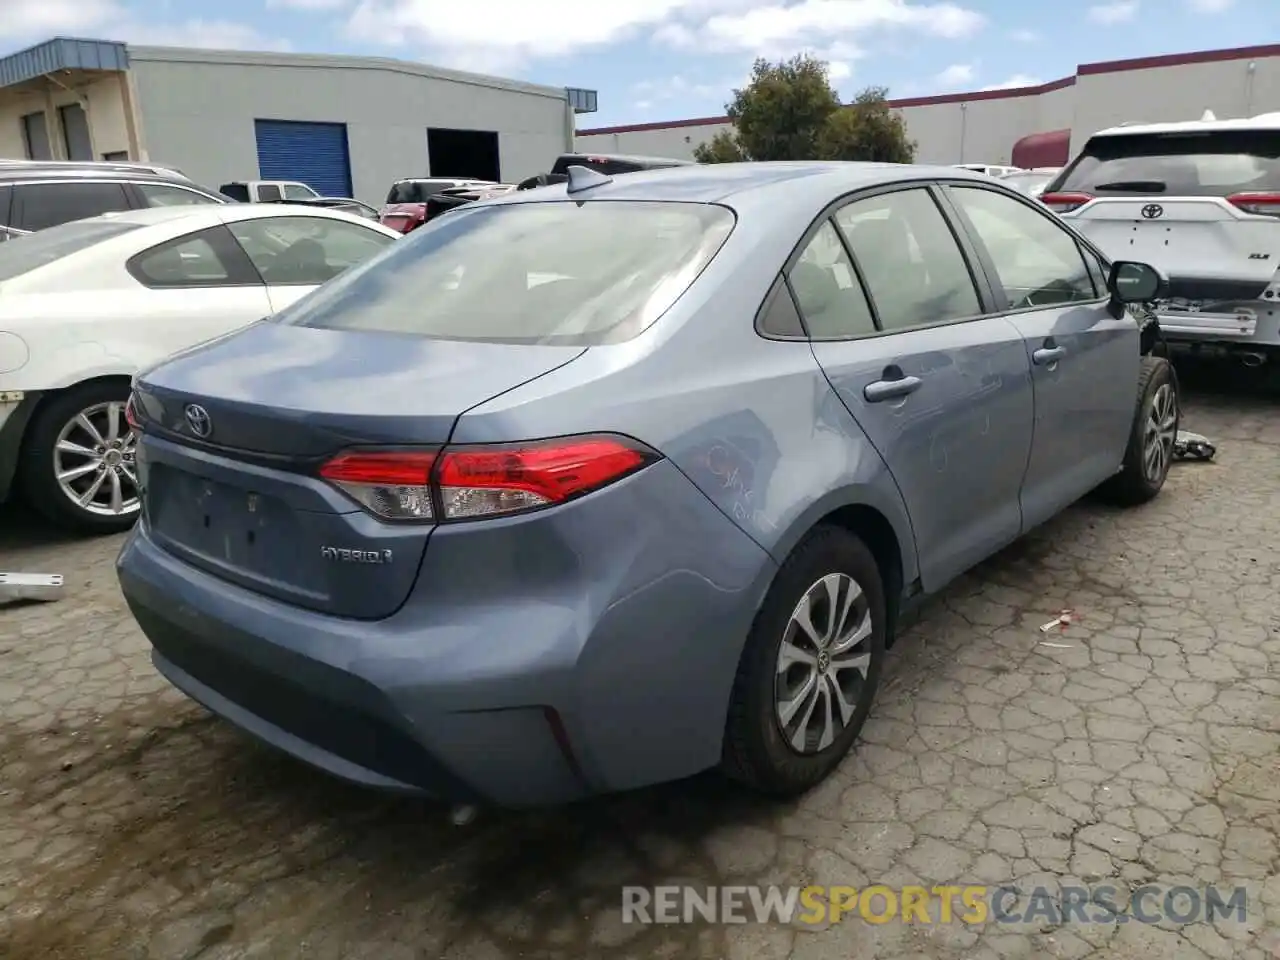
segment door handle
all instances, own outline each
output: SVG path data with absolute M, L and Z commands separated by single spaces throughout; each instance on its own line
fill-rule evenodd
M 1048 365 L 1058 362 L 1066 353 L 1065 348 L 1058 346 L 1053 347 L 1044 347 L 1033 352 L 1032 357 L 1034 363 L 1038 365 Z
M 904 376 L 893 379 L 879 380 L 866 385 L 863 392 L 865 400 L 870 403 L 882 402 L 907 396 L 919 388 L 922 384 L 922 380 L 914 376 Z

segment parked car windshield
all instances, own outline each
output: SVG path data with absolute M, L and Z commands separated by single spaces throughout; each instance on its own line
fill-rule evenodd
M 1096 195 L 1161 194 L 1172 196 L 1226 196 L 1237 192 L 1280 191 L 1280 131 L 1215 131 L 1200 133 L 1114 135 L 1090 139 L 1081 155 L 1051 188 L 1054 192 L 1082 192 Z
M 637 336 L 672 305 L 720 249 L 736 222 L 731 210 L 717 205 L 674 202 L 597 201 L 582 203 L 561 201 L 476 207 L 451 213 L 391 246 L 388 251 L 312 293 L 276 316 L 274 321 L 299 326 L 409 334 L 439 339 L 520 344 L 593 345 L 619 342 Z
M 105 220 L 71 221 L 25 235 L 12 237 L 0 247 L 0 282 L 12 279 L 103 241 L 139 228 L 140 224 Z
M 443 189 L 453 187 L 453 181 L 415 181 L 411 180 L 398 182 L 392 185 L 386 199 L 386 204 L 398 204 L 425 203 L 433 195 Z

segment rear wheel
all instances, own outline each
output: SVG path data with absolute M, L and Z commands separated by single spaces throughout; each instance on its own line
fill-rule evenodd
M 727 775 L 763 792 L 784 797 L 800 795 L 826 778 L 848 753 L 869 713 L 885 653 L 885 601 L 879 569 L 872 554 L 856 536 L 837 527 L 819 527 L 797 547 L 778 573 L 748 637 L 735 680 L 728 719 L 722 765 Z
M 46 401 L 34 416 L 24 441 L 19 470 L 23 493 L 28 504 L 51 521 L 76 532 L 102 534 L 126 530 L 135 522 L 140 505 L 135 468 L 136 437 L 123 414 L 130 390 L 126 383 L 106 381 L 84 384 Z
M 1176 378 L 1168 360 L 1162 357 L 1147 356 L 1143 358 L 1138 385 L 1138 394 L 1130 436 L 1121 471 L 1105 483 L 1099 490 L 1107 499 L 1122 505 L 1138 505 L 1154 499 L 1163 487 L 1172 463 L 1180 418 L 1179 396 Z

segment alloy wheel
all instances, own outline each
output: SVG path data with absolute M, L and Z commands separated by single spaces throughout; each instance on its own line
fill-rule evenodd
M 109 517 L 129 516 L 139 510 L 139 499 L 135 462 L 137 438 L 124 416 L 125 402 L 112 401 L 93 405 L 83 410 L 65 424 L 57 436 L 53 451 L 53 467 L 59 490 L 78 508 L 96 516 Z
M 799 754 L 815 754 L 829 747 L 850 724 L 865 689 L 870 665 L 872 624 L 870 606 L 860 586 L 845 573 L 832 573 L 811 584 L 789 619 L 779 649 L 775 681 L 775 716 L 785 741 Z
M 1177 400 L 1171 383 L 1164 383 L 1155 391 L 1144 428 L 1143 443 L 1143 464 L 1145 476 L 1149 482 L 1157 483 L 1163 480 L 1172 461 L 1177 429 Z

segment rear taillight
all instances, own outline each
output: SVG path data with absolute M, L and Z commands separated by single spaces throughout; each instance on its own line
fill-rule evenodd
M 321 476 L 356 501 L 372 514 L 387 520 L 408 521 L 430 520 L 434 518 L 434 507 L 430 479 L 436 456 L 434 452 L 414 451 L 384 451 L 380 452 L 353 452 L 342 454 L 327 462 L 320 470 Z
M 141 425 L 136 411 L 134 398 L 132 393 L 126 402 L 124 410 L 124 415 L 127 423 L 131 430 L 135 432 L 141 431 Z
M 1038 198 L 1040 202 L 1056 213 L 1066 213 L 1079 208 L 1093 199 L 1092 195 L 1073 192 L 1062 192 L 1058 193 L 1044 193 Z
M 460 446 L 437 452 L 417 451 L 345 452 L 324 465 L 321 476 L 356 500 L 371 513 L 385 520 L 465 520 L 511 515 L 562 503 L 611 485 L 659 458 L 657 454 L 640 444 L 623 437 L 594 435 L 518 444 Z
M 1280 217 L 1280 193 L 1270 192 L 1249 192 L 1235 194 L 1227 197 L 1228 202 L 1242 211 L 1250 214 L 1276 217 Z

